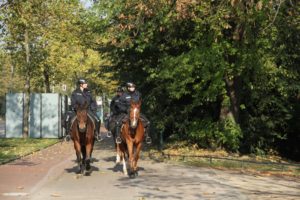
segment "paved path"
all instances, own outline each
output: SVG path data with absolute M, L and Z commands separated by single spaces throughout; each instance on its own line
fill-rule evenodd
M 26 179 L 32 184 L 23 185 L 15 179 L 9 180 L 12 175 L 8 175 L 1 174 L 1 166 L 0 167 L 0 192 L 2 193 L 1 200 L 23 199 L 28 200 L 51 200 L 55 199 L 64 200 L 75 200 L 79 199 L 100 200 L 155 200 L 159 199 L 168 200 L 199 200 L 203 199 L 207 200 L 218 199 L 223 200 L 236 199 L 240 200 L 247 199 L 263 200 L 272 199 L 284 199 L 289 200 L 296 199 L 300 200 L 300 180 L 289 180 L 285 178 L 265 177 L 242 174 L 238 172 L 232 172 L 203 168 L 189 167 L 164 163 L 160 163 L 144 158 L 139 162 L 140 169 L 138 178 L 130 179 L 122 175 L 121 166 L 114 166 L 114 157 L 113 144 L 111 139 L 108 138 L 100 143 L 96 144 L 94 155 L 95 161 L 92 165 L 93 169 L 91 176 L 80 176 L 75 173 L 77 168 L 74 162 L 75 157 L 73 148 L 71 143 L 54 146 L 52 147 L 63 148 L 56 155 L 62 159 L 52 159 L 57 161 L 57 163 L 52 163 L 47 159 L 49 170 L 43 171 L 43 166 L 37 167 L 42 171 L 35 176 L 35 171 L 20 171 L 18 175 L 19 179 Z M 39 165 L 37 161 L 27 162 L 27 169 Z M 8 167 L 14 172 L 14 165 L 23 164 L 20 161 L 2 167 Z M 11 192 L 19 193 L 25 196 L 6 196 Z M 39 177 L 39 181 L 34 181 L 34 179 L 42 174 L 45 176 Z M 9 186 L 5 188 L 6 183 Z M 53 157 L 50 153 L 48 156 Z

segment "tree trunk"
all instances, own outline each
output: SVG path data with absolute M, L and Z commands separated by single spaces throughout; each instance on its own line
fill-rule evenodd
M 46 93 L 50 93 L 51 92 L 50 85 L 49 74 L 47 70 L 48 69 L 44 69 L 43 73 L 44 77 L 44 81 L 45 89 Z
M 29 39 L 29 34 L 27 28 L 25 30 L 24 39 L 24 43 L 26 58 L 26 72 L 25 91 L 24 106 L 23 125 L 23 138 L 27 138 L 29 134 L 29 115 L 30 97 L 30 58 Z
M 226 89 L 228 98 L 229 98 L 229 102 L 227 103 L 222 103 L 220 115 L 220 119 L 224 119 L 230 117 L 234 119 L 235 123 L 239 124 L 240 120 L 240 108 L 239 87 L 241 81 L 240 80 L 238 77 L 234 78 L 231 80 L 227 77 L 229 76 L 225 76 Z M 224 97 L 223 102 L 225 99 Z

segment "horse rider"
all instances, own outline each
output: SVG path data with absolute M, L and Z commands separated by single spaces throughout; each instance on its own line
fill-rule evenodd
M 68 116 L 66 121 L 68 126 L 67 129 L 67 137 L 66 135 L 67 140 L 69 140 L 70 134 L 72 124 L 74 121 L 76 117 L 76 105 L 83 105 L 87 102 L 88 108 L 88 115 L 91 117 L 95 124 L 95 136 L 96 140 L 100 141 L 101 139 L 99 132 L 101 122 L 97 115 L 96 116 L 97 105 L 92 95 L 92 94 L 88 88 L 88 84 L 86 80 L 84 78 L 80 78 L 77 83 L 78 84 L 78 88 L 73 91 L 71 97 L 71 112 L 68 113 Z
M 128 82 L 126 85 L 127 91 L 122 94 L 119 98 L 114 111 L 118 112 L 117 113 L 116 122 L 116 143 L 121 143 L 122 141 L 120 135 L 120 131 L 122 123 L 123 122 L 127 121 L 129 119 L 130 105 L 131 100 L 135 102 L 141 100 L 141 94 L 140 92 L 136 90 L 136 86 L 133 82 Z M 151 143 L 151 139 L 148 134 L 149 134 L 150 122 L 141 112 L 140 114 L 140 118 L 142 122 L 145 129 L 146 143 Z
M 120 97 L 123 95 L 124 91 L 123 87 L 119 86 L 116 91 L 116 95 L 112 98 L 110 105 L 110 113 L 109 124 L 113 124 L 112 125 L 112 127 L 109 125 L 107 127 L 109 130 L 110 131 L 114 129 L 115 128 L 114 124 L 115 125 L 116 118 L 120 112 L 118 106 L 117 106 L 120 102 Z

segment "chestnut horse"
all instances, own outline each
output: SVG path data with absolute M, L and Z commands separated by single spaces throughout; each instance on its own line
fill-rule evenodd
M 141 101 L 137 102 L 135 102 L 131 101 L 129 119 L 122 125 L 121 129 L 121 133 L 122 143 L 118 144 L 117 145 L 117 152 L 120 153 L 120 159 L 122 160 L 123 166 L 123 171 L 125 175 L 128 175 L 126 164 L 125 156 L 129 156 L 129 175 L 130 177 L 134 177 L 138 175 L 138 169 L 137 164 L 139 157 L 140 152 L 142 147 L 142 143 L 144 139 L 144 129 L 140 116 Z
M 87 174 L 91 172 L 91 168 L 90 164 L 91 160 L 91 155 L 93 150 L 94 142 L 95 139 L 94 136 L 95 125 L 92 119 L 88 114 L 88 107 L 86 102 L 83 106 L 77 105 L 76 108 L 76 118 L 74 122 L 72 123 L 71 132 L 71 137 L 74 143 L 74 147 L 76 152 L 77 160 L 80 169 L 79 173 L 83 174 L 86 170 Z

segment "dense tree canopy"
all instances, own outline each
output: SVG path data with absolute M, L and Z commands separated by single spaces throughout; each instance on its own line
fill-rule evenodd
M 227 1 L 161 0 L 157 1 L 117 0 L 115 1 L 100 1 L 96 6 L 98 10 L 104 17 L 99 20 L 100 27 L 94 28 L 98 33 L 104 35 L 105 39 L 101 45 L 102 49 L 110 57 L 112 64 L 122 80 L 135 80 L 144 94 L 144 110 L 154 123 L 157 130 L 163 131 L 166 137 L 173 136 L 186 139 L 208 148 L 224 148 L 228 150 L 261 153 L 286 149 L 289 139 L 300 142 L 299 129 L 294 124 L 299 118 L 299 1 L 280 1 L 263 0 L 251 1 L 237 0 Z M 288 148 L 295 155 L 299 155 L 299 148 L 295 145 Z

